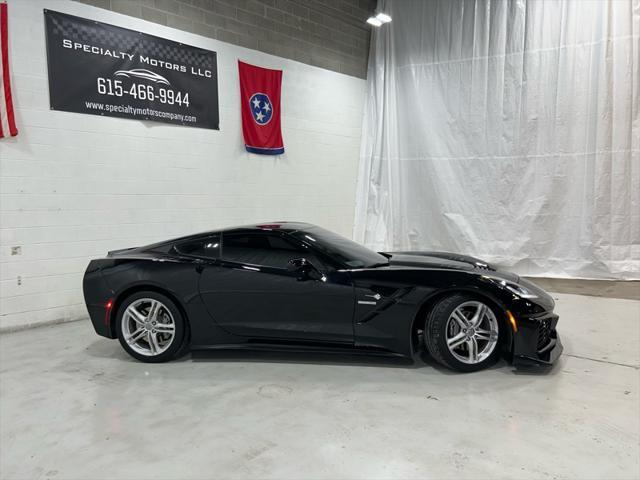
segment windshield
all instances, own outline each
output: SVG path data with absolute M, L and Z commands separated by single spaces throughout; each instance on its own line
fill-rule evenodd
M 365 247 L 355 242 L 330 231 L 317 227 L 311 227 L 303 231 L 298 231 L 291 233 L 294 237 L 311 244 L 318 250 L 341 263 L 353 268 L 358 268 L 379 266 L 388 264 L 388 258 Z

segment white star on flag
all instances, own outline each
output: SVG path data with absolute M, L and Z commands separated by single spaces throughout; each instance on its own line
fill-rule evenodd
M 264 115 L 260 112 L 259 111 L 256 115 L 256 117 L 258 121 L 258 122 L 262 122 L 263 118 L 264 120 L 265 115 Z
M 260 106 L 260 102 L 257 97 L 255 98 L 254 98 L 253 102 L 251 103 L 253 103 L 255 108 L 259 108 Z
M 267 112 L 269 112 L 271 110 L 270 105 L 268 102 L 264 102 L 264 106 L 263 109 Z

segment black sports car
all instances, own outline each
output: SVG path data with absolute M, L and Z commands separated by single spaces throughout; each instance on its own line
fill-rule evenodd
M 281 349 L 366 352 L 412 357 L 425 348 L 436 361 L 458 371 L 475 371 L 488 366 L 502 354 L 515 363 L 552 364 L 563 351 L 556 329 L 558 316 L 553 313 L 554 301 L 545 291 L 511 273 L 498 271 L 486 262 L 467 256 L 434 252 L 375 252 L 322 228 L 304 223 L 277 222 L 199 234 L 141 247 L 109 252 L 106 258 L 91 260 L 82 282 L 86 304 L 96 333 L 109 338 L 118 338 L 125 350 L 135 358 L 149 363 L 173 359 L 189 349 L 218 348 Z

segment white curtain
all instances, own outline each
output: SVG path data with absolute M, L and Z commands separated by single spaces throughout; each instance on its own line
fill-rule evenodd
M 356 203 L 355 239 L 378 250 L 411 249 L 454 251 L 474 255 L 522 274 L 564 277 L 640 279 L 640 0 L 387 0 L 383 7 L 394 21 L 373 31 Z

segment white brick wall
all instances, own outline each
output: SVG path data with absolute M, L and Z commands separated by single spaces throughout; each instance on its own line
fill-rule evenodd
M 351 237 L 365 81 L 66 0 L 9 0 L 12 76 L 19 137 L 0 142 L 0 330 L 39 323 L 85 317 L 80 281 L 89 258 L 104 256 L 108 250 L 133 246 L 212 228 L 259 221 L 304 220 L 322 225 Z M 221 130 L 216 131 L 53 111 L 49 107 L 43 12 L 46 8 L 90 18 L 218 51 Z M 274 158 L 247 154 L 243 150 L 239 112 L 237 58 L 267 67 L 283 69 L 283 134 L 287 154 Z M 14 245 L 22 247 L 21 255 L 10 255 Z

